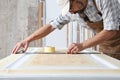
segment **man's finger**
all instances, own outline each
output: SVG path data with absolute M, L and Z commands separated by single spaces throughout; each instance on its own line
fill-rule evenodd
M 27 43 L 24 48 L 24 53 L 26 51 L 28 47 L 28 43 Z
M 77 51 L 75 47 L 71 50 L 72 55 L 73 53 L 77 53 L 75 52 Z
M 72 42 L 71 46 L 68 47 L 69 52 L 71 53 L 71 51 L 74 47 L 75 44 L 73 43 Z
M 12 51 L 13 55 L 15 53 L 17 46 L 18 45 L 15 45 Z
M 20 48 L 22 46 L 19 45 L 17 46 L 16 47 L 14 51 L 14 54 L 16 54 Z

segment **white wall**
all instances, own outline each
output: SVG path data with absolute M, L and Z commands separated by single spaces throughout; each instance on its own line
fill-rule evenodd
M 44 46 L 54 46 L 58 48 L 65 48 L 66 46 L 66 28 L 65 27 L 61 30 L 59 30 L 57 29 L 46 37 L 46 45 Z M 53 1 L 50 0 L 46 0 L 46 6 L 47 4 L 46 9 L 46 23 L 47 23 L 53 19 L 54 19 L 60 14 L 60 10 L 56 3 L 56 0 L 51 0 Z

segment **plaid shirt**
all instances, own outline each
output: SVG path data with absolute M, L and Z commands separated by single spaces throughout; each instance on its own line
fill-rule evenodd
M 96 8 L 93 2 L 93 0 L 88 0 L 88 4 L 87 7 L 84 12 L 88 17 L 90 21 L 94 22 L 101 21 L 103 18 L 104 26 L 104 30 L 119 30 L 120 22 L 120 5 L 118 1 L 119 0 L 96 0 L 96 4 L 98 8 L 98 9 L 102 14 L 102 16 L 100 16 L 97 12 Z M 63 26 L 71 21 L 75 21 L 75 20 L 79 21 L 79 22 L 83 27 L 87 26 L 87 23 L 79 16 L 77 15 L 80 13 L 74 14 L 72 14 L 68 12 L 69 13 L 64 16 L 61 15 L 59 16 L 55 19 L 50 22 L 51 25 L 55 28 L 61 29 Z

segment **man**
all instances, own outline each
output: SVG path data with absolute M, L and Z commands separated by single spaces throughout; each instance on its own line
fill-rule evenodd
M 24 48 L 24 51 L 26 51 L 30 42 L 34 40 L 39 39 L 47 35 L 56 29 L 56 28 L 61 29 L 63 26 L 71 21 L 72 21 L 71 13 L 72 14 L 79 14 L 80 17 L 76 19 L 80 22 L 80 23 L 82 22 L 78 19 L 83 19 L 86 24 L 92 29 L 96 32 L 96 35 L 92 38 L 81 43 L 72 43 L 68 48 L 67 53 L 71 53 L 72 54 L 76 53 L 85 49 L 93 46 L 100 45 L 100 51 L 101 51 L 106 54 L 116 58 L 119 59 L 120 59 L 120 32 L 119 28 L 120 24 L 120 8 L 119 10 L 120 4 L 119 6 L 118 0 L 58 0 L 58 4 L 62 10 L 62 14 L 59 16 L 57 18 L 36 31 L 31 35 L 22 41 L 17 43 L 14 48 L 12 52 L 15 53 L 22 47 Z

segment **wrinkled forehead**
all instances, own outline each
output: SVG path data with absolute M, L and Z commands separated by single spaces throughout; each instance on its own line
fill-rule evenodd
M 83 1 L 81 0 L 68 0 L 71 1 Z
M 78 3 L 82 3 L 83 0 L 69 0 L 71 4 L 72 3 L 74 2 Z
M 75 2 L 79 3 L 83 0 L 69 0 L 70 2 L 71 3 L 75 1 Z

